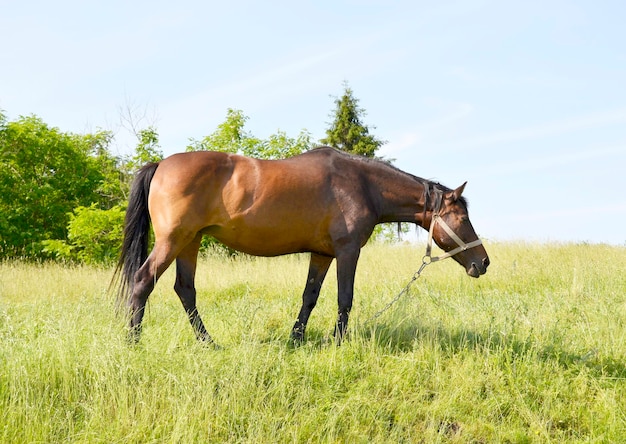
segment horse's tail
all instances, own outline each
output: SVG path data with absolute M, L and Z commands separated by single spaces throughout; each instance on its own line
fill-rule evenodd
M 127 302 L 132 292 L 134 276 L 148 257 L 148 250 L 150 226 L 150 216 L 148 210 L 148 196 L 151 182 L 159 163 L 149 163 L 139 170 L 131 186 L 129 200 L 125 218 L 121 253 L 115 271 L 113 281 L 118 284 L 118 309 L 125 302 Z

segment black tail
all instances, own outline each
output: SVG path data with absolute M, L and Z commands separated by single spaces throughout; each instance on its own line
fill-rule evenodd
M 136 273 L 147 258 L 148 252 L 150 225 L 150 216 L 148 210 L 148 195 L 151 182 L 159 163 L 149 163 L 140 169 L 135 178 L 131 187 L 129 201 L 125 217 L 122 249 L 114 276 L 114 282 L 118 282 L 118 307 L 129 298 L 132 291 L 133 280 Z

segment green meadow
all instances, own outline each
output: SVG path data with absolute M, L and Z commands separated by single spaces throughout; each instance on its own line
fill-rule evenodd
M 332 269 L 310 322 L 305 343 L 296 347 L 290 344 L 289 333 L 298 311 L 308 265 L 306 254 L 274 258 L 203 258 L 199 265 L 197 282 L 199 310 L 212 337 L 223 347 L 218 350 L 197 343 L 173 288 L 174 270 L 168 270 L 151 296 L 139 345 L 128 345 L 123 321 L 115 314 L 115 301 L 107 292 L 113 269 L 54 264 L 0 263 L 0 443 L 190 443 L 221 442 L 246 443 L 552 443 L 626 443 L 626 247 L 573 244 L 486 243 L 492 265 L 485 276 L 472 280 L 453 260 L 430 264 L 406 295 L 374 321 L 370 318 L 401 291 L 421 263 L 423 247 L 371 245 L 363 249 L 358 269 L 349 340 L 338 347 L 331 338 L 336 314 L 336 280 Z

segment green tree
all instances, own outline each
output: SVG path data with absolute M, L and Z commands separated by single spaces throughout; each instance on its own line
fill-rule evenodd
M 125 169 L 134 176 L 137 170 L 146 164 L 152 162 L 158 162 L 163 159 L 163 153 L 160 146 L 158 133 L 155 128 L 149 127 L 139 131 L 137 135 L 138 139 L 138 143 L 135 149 L 135 153 L 129 158 L 125 164 Z
M 344 93 L 340 98 L 336 98 L 334 102 L 336 106 L 331 125 L 326 131 L 326 138 L 319 140 L 322 143 L 350 153 L 370 157 L 375 157 L 376 151 L 387 142 L 378 139 L 370 133 L 370 128 L 361 121 L 366 113 L 364 109 L 359 107 L 359 100 L 354 97 L 352 89 L 344 82 Z
M 312 145 L 310 133 L 303 129 L 296 138 L 288 137 L 285 132 L 279 130 L 276 134 L 271 135 L 268 139 L 264 140 L 254 136 L 244 128 L 248 118 L 241 110 L 227 109 L 226 120 L 217 127 L 216 131 L 200 140 L 192 140 L 186 151 L 208 150 L 240 154 L 262 159 L 280 159 L 299 154 L 310 149 Z
M 95 191 L 99 197 L 97 203 L 99 208 L 104 209 L 109 209 L 125 202 L 127 198 L 130 179 L 126 177 L 123 171 L 123 166 L 125 162 L 123 157 L 111 155 L 110 146 L 113 140 L 113 134 L 109 131 L 101 131 L 91 134 L 87 134 L 83 136 L 85 141 L 89 148 L 89 154 L 88 159 L 91 164 L 92 168 L 100 172 L 102 178 Z
M 244 130 L 245 124 L 248 119 L 241 110 L 236 110 L 228 108 L 225 121 L 218 125 L 217 129 L 212 133 L 201 140 L 191 140 L 186 151 L 215 151 L 241 154 L 252 151 L 254 146 L 258 145 L 261 141 Z
M 69 215 L 75 207 L 87 206 L 100 201 L 101 196 L 97 193 L 104 177 L 91 156 L 94 145 L 92 136 L 84 136 L 62 132 L 45 124 L 42 120 L 34 116 L 23 117 L 9 123 L 3 114 L 0 118 L 0 257 L 11 257 L 15 256 L 36 257 L 41 253 L 43 240 L 65 238 Z
M 58 259 L 87 263 L 110 263 L 117 259 L 122 238 L 125 210 L 130 183 L 138 169 L 146 163 L 160 161 L 163 157 L 160 147 L 158 133 L 154 128 L 150 127 L 137 132 L 138 141 L 133 155 L 122 158 L 112 157 L 106 149 L 94 151 L 94 161 L 109 173 L 104 179 L 100 188 L 111 192 L 111 196 L 107 195 L 105 204 L 93 204 L 89 206 L 79 206 L 70 214 L 67 226 L 67 237 L 43 241 L 43 253 Z
M 59 239 L 42 241 L 43 251 L 55 258 L 60 259 L 85 263 L 112 263 L 117 259 L 122 241 L 123 226 L 125 211 L 121 206 L 116 206 L 110 209 L 104 210 L 94 204 L 88 207 L 81 206 L 76 208 L 69 216 L 67 241 Z

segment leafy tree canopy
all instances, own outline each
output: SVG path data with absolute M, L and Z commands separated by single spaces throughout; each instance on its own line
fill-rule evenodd
M 127 197 L 132 179 L 137 170 L 146 163 L 159 161 L 164 157 L 160 148 L 158 134 L 154 128 L 150 127 L 136 132 L 138 141 L 134 154 L 123 159 L 111 157 L 105 149 L 94 158 L 105 175 L 99 189 L 110 192 L 106 201 L 107 205 L 93 203 L 89 206 L 78 206 L 69 216 L 66 239 L 43 240 L 43 253 L 54 258 L 76 262 L 91 263 L 112 263 L 117 259 L 122 241 L 123 226 Z
M 128 170 L 130 174 L 134 175 L 138 169 L 148 163 L 154 162 L 158 162 L 163 159 L 163 153 L 159 141 L 159 137 L 156 129 L 152 127 L 147 128 L 139 131 L 137 135 L 138 143 L 135 149 L 135 153 L 126 161 L 124 166 Z
M 123 226 L 125 211 L 120 205 L 104 211 L 92 204 L 90 207 L 78 206 L 69 216 L 67 240 L 56 239 L 42 241 L 43 252 L 55 258 L 73 262 L 94 263 L 114 263 L 118 257 L 123 234 Z
M 256 137 L 244 129 L 247 118 L 241 110 L 227 109 L 226 120 L 217 127 L 216 131 L 199 141 L 192 140 L 186 151 L 208 150 L 240 154 L 263 159 L 279 159 L 293 156 L 308 150 L 312 147 L 311 136 L 305 129 L 295 138 L 288 137 L 285 132 L 279 130 L 277 133 L 264 140 Z
M 99 165 L 102 158 L 92 156 L 101 148 L 100 143 L 105 143 L 108 136 L 104 133 L 86 136 L 62 132 L 45 124 L 42 120 L 34 116 L 22 117 L 16 121 L 8 122 L 3 115 L 0 130 L 0 250 L 1 256 L 10 255 L 29 256 L 41 250 L 41 240 L 64 237 L 69 213 L 76 207 L 102 201 L 99 193 L 104 177 Z

